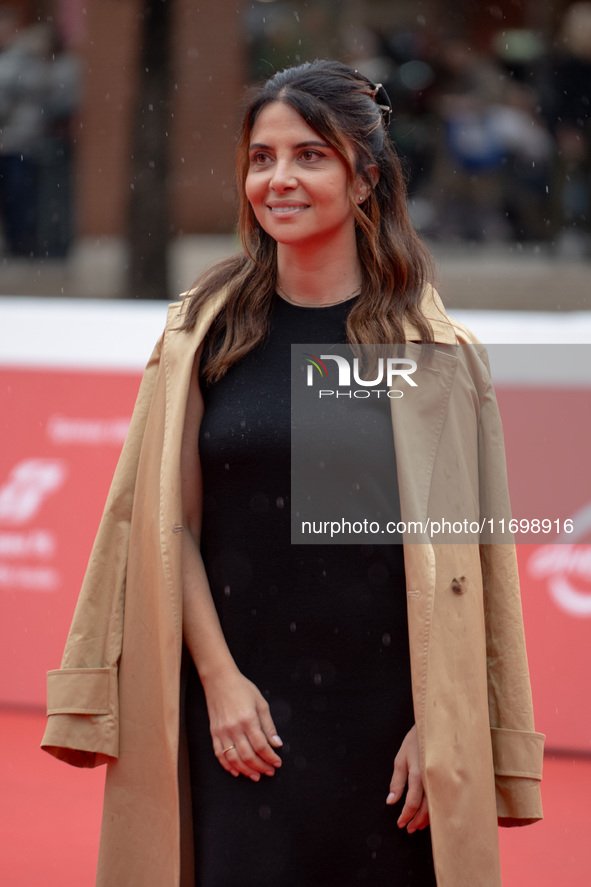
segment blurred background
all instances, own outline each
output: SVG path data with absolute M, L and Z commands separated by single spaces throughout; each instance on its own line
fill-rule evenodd
M 283 67 L 322 56 L 343 60 L 387 87 L 394 106 L 390 135 L 405 163 L 412 219 L 437 259 L 439 289 L 448 308 L 486 343 L 515 343 L 522 360 L 491 357 L 505 432 L 514 515 L 577 523 L 572 537 L 555 533 L 518 549 L 537 727 L 548 735 L 544 799 L 547 819 L 535 828 L 501 833 L 505 887 L 587 885 L 591 868 L 589 793 L 591 789 L 591 714 L 587 687 L 591 670 L 591 498 L 588 454 L 591 437 L 591 119 L 591 3 L 560 0 L 221 0 L 15 0 L 0 6 L 0 667 L 0 882 L 11 887 L 76 887 L 93 883 L 104 772 L 74 772 L 38 751 L 44 724 L 45 670 L 57 666 L 114 466 L 126 433 L 143 365 L 164 322 L 167 305 L 211 262 L 239 248 L 235 232 L 234 149 L 246 88 Z M 537 372 L 523 373 L 523 345 L 547 343 Z
M 168 299 L 190 283 L 203 263 L 234 248 L 235 199 L 233 163 L 235 139 L 245 87 L 282 67 L 321 56 L 343 59 L 387 87 L 395 107 L 390 134 L 406 164 L 413 221 L 450 272 L 455 304 L 474 304 L 453 262 L 460 257 L 502 255 L 510 262 L 531 257 L 559 262 L 578 290 L 582 280 L 572 269 L 591 254 L 589 84 L 591 80 L 591 3 L 566 0 L 498 0 L 494 2 L 423 0 L 201 0 L 18 0 L 0 7 L 0 274 L 3 293 Z M 543 283 L 535 304 L 541 308 L 566 307 Z M 481 300 L 490 303 L 490 267 Z

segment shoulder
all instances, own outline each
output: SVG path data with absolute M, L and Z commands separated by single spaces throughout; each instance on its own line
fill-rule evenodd
M 193 333 L 197 329 L 197 337 L 202 337 L 215 317 L 223 307 L 229 297 L 230 286 L 223 286 L 207 297 L 199 307 L 199 309 L 191 319 L 190 325 L 186 324 L 188 314 L 198 293 L 198 288 L 194 288 L 182 293 L 177 301 L 169 304 L 165 332 L 176 332 Z
M 469 328 L 452 317 L 448 318 L 455 332 L 458 343 L 461 344 L 472 345 L 484 347 L 480 341 Z
M 428 285 L 425 289 L 420 307 L 424 315 L 431 325 L 433 331 L 435 345 L 440 344 L 463 346 L 455 350 L 457 355 L 479 387 L 488 390 L 492 389 L 492 384 L 489 359 L 486 347 L 470 329 L 448 314 L 438 293 L 434 287 Z
M 420 304 L 420 310 L 431 325 L 436 343 L 447 344 L 458 344 L 481 345 L 480 340 L 474 335 L 470 329 L 449 315 L 446 310 L 439 294 L 432 285 L 428 283 L 425 287 Z

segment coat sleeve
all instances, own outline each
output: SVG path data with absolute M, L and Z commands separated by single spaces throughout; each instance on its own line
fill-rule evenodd
M 499 824 L 505 826 L 524 825 L 542 819 L 540 788 L 542 772 L 544 735 L 535 732 L 528 666 L 526 652 L 515 545 L 508 541 L 498 543 L 493 539 L 479 547 L 483 582 L 487 653 L 488 699 Z M 478 344 L 477 349 L 484 370 L 481 382 L 479 447 L 482 511 L 510 516 L 504 444 L 501 421 L 488 367 L 486 351 Z
M 159 366 L 162 338 L 157 343 L 145 370 L 127 436 L 113 479 L 73 618 L 60 669 L 48 671 L 48 722 L 41 746 L 45 751 L 74 766 L 92 767 L 118 758 L 119 720 L 118 691 L 118 664 L 121 652 L 124 603 L 129 536 L 136 477 L 143 436 Z

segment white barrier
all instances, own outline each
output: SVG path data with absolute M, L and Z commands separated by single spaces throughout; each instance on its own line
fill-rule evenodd
M 165 302 L 148 302 L 50 299 L 11 297 L 0 297 L 0 364 L 7 366 L 30 366 L 127 369 L 142 369 L 165 322 L 167 306 Z M 484 344 L 548 344 L 591 343 L 591 312 L 555 313 L 473 311 L 449 309 L 452 316 L 469 327 Z

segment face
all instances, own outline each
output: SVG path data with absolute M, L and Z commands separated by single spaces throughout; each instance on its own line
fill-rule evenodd
M 245 184 L 246 195 L 258 221 L 265 231 L 280 244 L 302 247 L 313 245 L 315 249 L 322 243 L 354 243 L 354 220 L 350 198 L 366 197 L 368 189 L 362 181 L 349 183 L 346 166 L 339 154 L 314 131 L 292 107 L 282 102 L 273 102 L 263 108 L 256 119 L 251 135 L 249 151 L 249 166 Z

